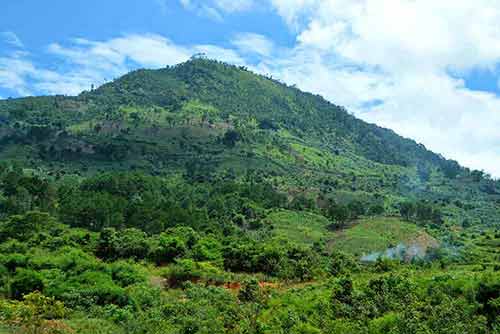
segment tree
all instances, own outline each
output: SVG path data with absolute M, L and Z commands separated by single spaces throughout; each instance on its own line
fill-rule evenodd
M 499 322 L 500 306 L 500 278 L 493 276 L 486 276 L 483 280 L 479 282 L 477 289 L 476 296 L 476 300 L 482 305 L 481 312 L 488 320 L 488 322 L 491 326 L 495 321 Z
M 23 215 L 15 215 L 10 217 L 7 221 L 0 224 L 0 241 L 10 238 L 14 238 L 22 241 L 26 240 L 35 234 L 43 230 L 47 231 L 56 225 L 56 220 L 47 213 L 36 211 L 30 211 Z
M 180 237 L 175 236 L 171 236 L 163 232 L 159 237 L 157 242 L 155 246 L 153 246 L 150 252 L 149 257 L 154 260 L 157 264 L 168 263 L 172 262 L 177 258 L 179 258 L 186 254 L 187 250 L 186 244 L 184 242 Z
M 350 211 L 347 206 L 340 204 L 335 204 L 335 203 L 329 206 L 327 213 L 328 217 L 334 219 L 336 223 L 334 228 L 342 228 L 345 224 L 350 218 L 351 217 L 350 212 Z
M 124 224 L 124 211 L 127 206 L 127 201 L 121 197 L 112 195 L 106 192 L 84 192 L 76 191 L 69 194 L 61 201 L 60 214 L 64 223 L 72 226 L 83 227 L 95 231 L 99 231 L 107 227 L 122 227 Z
M 362 201 L 358 200 L 354 200 L 350 202 L 349 202 L 347 206 L 347 208 L 349 211 L 350 219 L 355 219 L 359 217 L 357 216 L 363 215 L 366 213 L 366 209 L 365 205 Z
M 229 147 L 233 147 L 235 146 L 237 142 L 241 140 L 241 136 L 239 132 L 235 130 L 228 130 L 225 134 L 222 140 L 223 144 Z
M 96 253 L 99 256 L 108 259 L 118 259 L 120 258 L 125 259 L 129 258 L 142 259 L 146 258 L 150 251 L 150 247 L 146 233 L 138 229 L 132 228 L 122 230 L 118 232 L 113 228 L 106 228 L 101 232 Z
M 9 289 L 11 297 L 20 300 L 25 295 L 32 292 L 37 291 L 42 292 L 44 288 L 44 285 L 41 274 L 35 271 L 29 269 L 19 268 L 16 272 L 9 285 Z
M 416 208 L 414 203 L 412 202 L 410 202 L 406 201 L 408 202 L 403 202 L 399 204 L 399 210 L 401 215 L 404 219 L 409 221 L 414 216 L 416 212 Z
M 430 178 L 432 171 L 427 165 L 419 164 L 417 167 L 417 173 L 421 182 L 427 182 L 431 179 Z
M 67 310 L 62 302 L 58 301 L 53 298 L 47 297 L 39 292 L 34 292 L 24 296 L 22 301 L 12 302 L 0 301 L 0 318 L 8 324 L 11 324 L 16 327 L 21 324 L 23 333 L 31 333 L 35 334 L 42 333 L 52 334 L 65 333 L 65 328 L 58 328 L 53 321 L 55 319 L 61 319 L 66 316 Z
M 371 206 L 370 207 L 368 210 L 368 214 L 371 215 L 375 216 L 384 214 L 385 210 L 384 206 L 381 204 L 375 204 Z
M 259 283 L 257 279 L 253 277 L 245 279 L 242 283 L 241 288 L 238 294 L 238 298 L 242 301 L 247 302 L 256 302 L 259 298 L 260 290 Z
M 199 240 L 193 247 L 192 252 L 193 258 L 199 261 L 222 261 L 222 246 L 218 240 L 213 237 L 209 236 L 210 237 L 205 237 Z
M 329 270 L 332 275 L 337 276 L 344 275 L 358 270 L 358 265 L 354 259 L 349 255 L 343 252 L 339 251 L 334 251 L 331 255 L 331 261 Z

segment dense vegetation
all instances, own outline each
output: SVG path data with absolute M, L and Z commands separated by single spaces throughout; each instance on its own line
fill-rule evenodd
M 186 63 L 156 71 L 138 70 L 98 89 L 75 97 L 35 97 L 0 101 L 0 333 L 374 333 L 498 333 L 500 329 L 500 184 L 481 171 L 471 171 L 389 131 L 361 121 L 326 100 L 230 65 L 197 58 Z

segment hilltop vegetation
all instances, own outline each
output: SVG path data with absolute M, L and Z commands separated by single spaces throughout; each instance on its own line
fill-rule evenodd
M 166 69 L 135 71 L 97 89 L 77 96 L 33 97 L 0 101 L 0 333 L 19 333 L 381 333 L 496 333 L 500 330 L 499 305 L 500 183 L 479 171 L 471 171 L 387 130 L 364 122 L 322 98 L 237 67 L 204 59 L 197 59 Z

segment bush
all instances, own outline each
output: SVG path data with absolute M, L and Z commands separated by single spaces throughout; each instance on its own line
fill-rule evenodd
M 238 297 L 241 301 L 248 302 L 254 302 L 258 300 L 259 299 L 260 289 L 258 280 L 252 277 L 253 278 L 249 278 L 242 282 L 240 291 L 239 292 Z
M 344 275 L 356 271 L 360 268 L 354 258 L 347 254 L 343 252 L 339 251 L 335 251 L 331 254 L 330 273 L 335 276 Z
M 23 329 L 22 333 L 38 333 L 57 334 L 66 332 L 67 326 L 56 326 L 55 319 L 63 319 L 66 315 L 67 311 L 63 303 L 52 298 L 47 297 L 39 292 L 36 292 L 25 295 L 22 302 L 9 302 L 0 300 L 0 321 L 6 324 L 21 325 Z M 49 324 L 48 320 L 52 321 Z
M 178 237 L 169 235 L 163 232 L 159 237 L 154 246 L 152 246 L 148 257 L 158 264 L 170 263 L 176 259 L 181 257 L 185 255 L 187 251 L 186 245 L 182 239 Z
M 202 277 L 202 272 L 201 272 L 198 264 L 194 261 L 190 259 L 184 259 L 182 260 L 178 260 L 176 264 L 170 267 L 167 272 L 167 277 L 168 283 L 170 287 L 180 287 L 184 283 L 188 281 L 194 282 L 199 281 Z
M 0 224 L 0 242 L 7 240 L 9 238 L 17 239 L 23 241 L 27 240 L 34 235 L 34 234 L 43 230 L 47 230 L 56 225 L 56 220 L 47 213 L 36 211 L 30 211 L 23 215 L 19 215 L 11 216 L 7 221 Z
M 132 285 L 146 282 L 147 276 L 142 267 L 138 265 L 131 262 L 121 261 L 112 263 L 110 266 L 113 281 L 117 283 L 120 287 L 126 287 Z
M 206 237 L 199 240 L 193 248 L 192 251 L 193 258 L 198 261 L 207 261 L 222 262 L 222 246 L 218 240 L 212 237 Z
M 397 265 L 397 261 L 384 257 L 378 257 L 374 265 L 375 271 L 380 273 L 392 271 Z
M 123 307 L 129 303 L 129 298 L 126 293 L 125 289 L 117 285 L 109 274 L 103 272 L 91 271 L 87 271 L 73 278 L 66 282 L 60 282 L 58 289 L 52 291 L 56 297 L 65 301 L 65 303 L 72 307 L 82 307 L 86 308 L 92 306 L 93 304 L 100 305 L 115 304 Z
M 11 280 L 9 285 L 9 289 L 11 297 L 15 299 L 21 300 L 23 296 L 35 291 L 43 292 L 44 287 L 44 283 L 41 274 L 35 271 L 22 268 L 18 268 L 14 276 Z
M 97 255 L 106 259 L 126 259 L 130 258 L 139 259 L 145 259 L 150 252 L 150 248 L 149 241 L 145 232 L 134 228 L 125 229 L 118 232 L 113 228 L 106 228 L 101 233 L 98 241 L 97 252 L 96 250 Z

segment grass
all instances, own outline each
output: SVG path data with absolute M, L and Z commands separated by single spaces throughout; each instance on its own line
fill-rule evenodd
M 296 143 L 291 143 L 290 145 L 292 149 L 302 156 L 306 163 L 316 167 L 327 167 L 332 161 L 331 155 L 327 152 L 322 151 L 316 148 L 311 147 Z
M 337 232 L 333 232 L 328 229 L 328 225 L 332 223 L 323 216 L 308 212 L 297 212 L 285 210 L 273 211 L 265 220 L 273 226 L 275 235 L 281 237 L 285 237 L 289 240 L 304 245 L 311 245 L 317 242 L 329 242 L 330 249 L 338 249 L 351 254 L 358 255 L 366 254 L 378 251 L 382 251 L 388 248 L 393 247 L 400 243 L 412 240 L 425 232 L 414 224 L 403 221 L 397 218 L 388 217 L 364 218 L 358 221 L 351 227 Z
M 274 226 L 274 232 L 277 236 L 281 236 L 285 237 L 291 241 L 306 245 L 311 245 L 332 236 L 332 232 L 329 231 L 327 227 L 331 222 L 329 220 L 322 216 L 307 212 L 297 212 L 285 210 L 280 210 L 272 213 L 265 219 Z
M 382 251 L 388 248 L 393 247 L 402 242 L 406 242 L 425 232 L 421 231 L 416 225 L 403 221 L 397 218 L 383 217 L 367 218 L 359 220 L 353 227 L 344 230 L 337 233 L 334 239 L 330 243 L 331 247 L 356 255 L 368 254 L 377 251 Z

